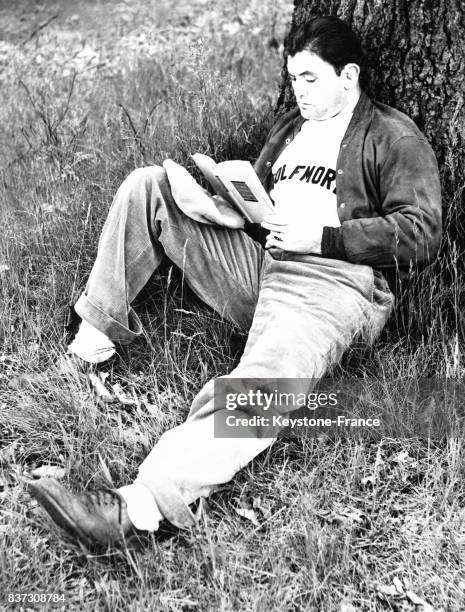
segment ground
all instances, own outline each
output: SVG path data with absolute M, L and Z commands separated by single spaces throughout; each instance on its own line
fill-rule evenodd
M 372 348 L 355 347 L 333 374 L 344 385 L 348 375 L 365 377 L 357 400 L 390 422 L 385 434 L 285 436 L 205 503 L 198 529 L 150 537 L 142 547 L 105 554 L 86 551 L 62 536 L 25 492 L 27 479 L 53 473 L 74 490 L 130 482 L 144 457 L 163 431 L 184 419 L 193 396 L 210 377 L 227 372 L 239 358 L 245 338 L 192 296 L 168 262 L 136 303 L 147 333 L 99 375 L 111 396 L 105 399 L 97 383 L 78 376 L 64 379 L 54 366 L 64 346 L 68 303 L 80 294 L 95 254 L 99 232 L 117 186 L 132 169 L 171 157 L 193 169 L 187 155 L 198 150 L 219 159 L 255 157 L 272 118 L 282 68 L 282 42 L 292 11 L 291 3 L 276 0 L 167 2 L 128 0 L 124 2 L 0 2 L 0 220 L 2 231 L 0 239 L 0 595 L 1 609 L 16 609 L 7 594 L 63 594 L 64 609 L 159 610 L 464 610 L 465 478 L 462 430 L 453 419 L 457 381 L 463 378 L 462 343 L 446 312 L 463 283 L 459 278 L 442 293 L 436 280 L 395 314 L 385 333 Z M 444 394 L 435 388 L 422 404 L 408 382 L 432 376 L 453 386 Z

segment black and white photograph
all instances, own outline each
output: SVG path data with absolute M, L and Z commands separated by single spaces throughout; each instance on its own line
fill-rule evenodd
M 465 4 L 457 0 L 0 0 L 0 610 L 275 612 L 462 612 L 465 606 Z

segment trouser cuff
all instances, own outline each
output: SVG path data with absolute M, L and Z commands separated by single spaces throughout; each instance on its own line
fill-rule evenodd
M 110 338 L 114 342 L 125 345 L 130 343 L 142 334 L 142 325 L 138 317 L 131 307 L 128 314 L 129 328 L 124 325 L 105 312 L 99 307 L 92 303 L 86 295 L 82 294 L 74 305 L 75 312 L 83 319 Z
M 169 480 L 161 477 L 156 479 L 151 478 L 146 480 L 142 477 L 138 477 L 135 481 L 135 484 L 142 484 L 149 489 L 153 496 L 160 512 L 166 520 L 176 527 L 186 529 L 193 526 L 197 523 L 197 517 L 190 509 L 183 497 L 179 489 Z

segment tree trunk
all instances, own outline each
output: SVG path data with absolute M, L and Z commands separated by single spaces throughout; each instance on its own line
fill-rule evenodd
M 348 22 L 360 38 L 367 55 L 369 84 L 364 88 L 371 97 L 403 111 L 413 119 L 432 145 L 437 156 L 442 180 L 444 206 L 448 212 L 446 224 L 456 240 L 460 237 L 459 222 L 463 217 L 465 174 L 465 119 L 464 96 L 465 55 L 464 48 L 465 26 L 465 4 L 458 0 L 295 0 L 292 24 L 285 43 L 285 57 L 288 42 L 292 39 L 296 26 L 306 20 L 323 15 L 335 15 Z M 295 103 L 284 66 L 283 77 L 277 111 L 289 108 Z

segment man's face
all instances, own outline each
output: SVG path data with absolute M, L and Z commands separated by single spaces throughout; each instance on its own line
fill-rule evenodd
M 288 57 L 287 66 L 297 103 L 299 107 L 301 114 L 305 119 L 322 120 L 329 118 L 337 114 L 347 104 L 348 92 L 344 86 L 347 82 L 343 72 L 339 77 L 333 66 L 322 59 L 317 54 L 304 50 Z

